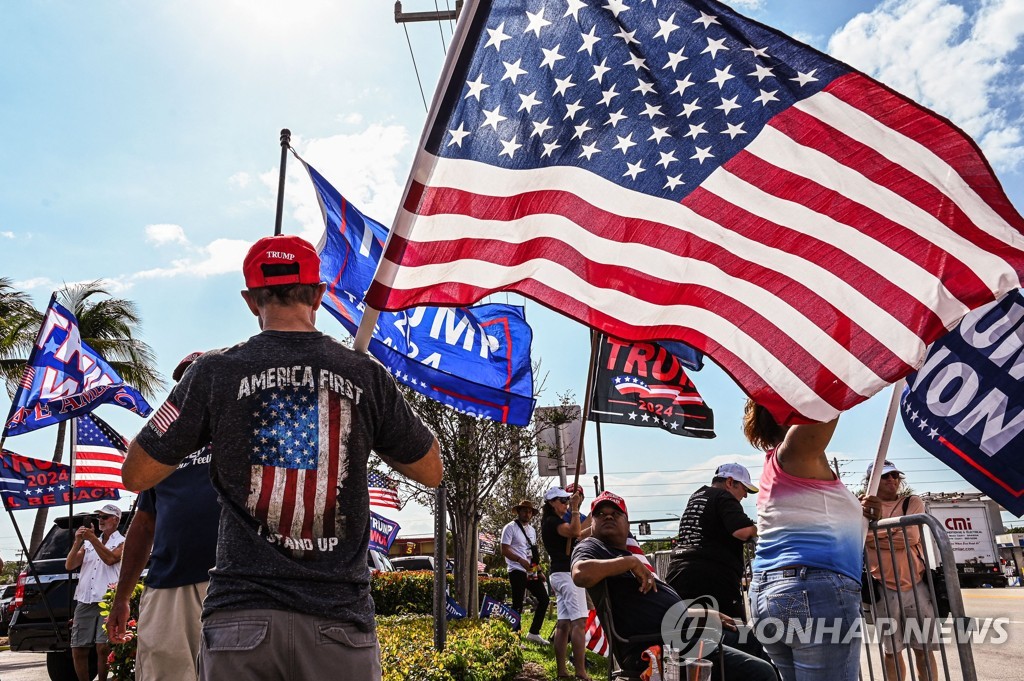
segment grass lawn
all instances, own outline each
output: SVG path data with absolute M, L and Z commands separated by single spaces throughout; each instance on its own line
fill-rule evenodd
M 556 664 L 553 646 L 541 646 L 528 642 L 524 642 L 523 656 L 526 663 L 522 679 L 532 681 L 551 680 L 556 679 Z M 588 652 L 588 672 L 593 679 L 607 679 L 607 658 Z M 552 639 L 556 618 L 554 614 L 549 614 L 546 618 L 540 634 L 548 640 Z M 574 669 L 568 664 L 570 672 Z M 538 666 L 543 669 L 543 673 L 539 671 Z M 531 612 L 528 617 L 533 617 Z

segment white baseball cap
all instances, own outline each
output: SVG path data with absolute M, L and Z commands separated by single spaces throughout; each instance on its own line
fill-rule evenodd
M 885 475 L 894 472 L 902 476 L 903 474 L 893 463 L 888 460 L 884 460 L 883 467 L 881 475 Z M 870 478 L 873 468 L 873 462 L 867 467 L 866 474 Z
M 122 510 L 114 504 L 108 503 L 99 509 L 99 512 L 107 515 L 114 516 L 120 518 L 122 514 Z
M 731 478 L 740 483 L 751 493 L 757 493 L 759 489 L 752 484 L 749 472 L 747 468 L 737 463 L 727 463 L 719 466 L 716 470 L 714 477 L 719 478 Z
M 558 486 L 553 486 L 545 492 L 544 497 L 545 501 L 549 501 L 560 498 L 570 498 L 572 495 L 564 489 Z

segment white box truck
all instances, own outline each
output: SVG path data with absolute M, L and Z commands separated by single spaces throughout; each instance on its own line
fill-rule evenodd
M 1000 568 L 999 555 L 995 537 L 1003 531 L 998 504 L 988 499 L 926 494 L 922 496 L 927 512 L 938 520 L 946 532 L 952 548 L 961 587 L 966 588 L 987 586 L 996 587 L 1007 587 L 1007 579 Z M 926 542 L 931 564 L 936 567 L 942 563 L 929 532 L 925 532 L 928 538 Z

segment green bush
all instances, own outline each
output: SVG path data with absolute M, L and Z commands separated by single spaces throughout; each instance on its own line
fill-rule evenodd
M 518 635 L 503 620 L 458 620 L 449 623 L 445 651 L 439 652 L 433 648 L 433 619 L 427 616 L 378 617 L 378 637 L 380 646 L 384 681 L 511 681 L 521 672 L 523 665 L 523 653 Z
M 415 614 L 432 614 L 433 573 L 429 571 L 375 572 L 371 581 L 371 592 L 377 616 L 385 616 Z M 485 594 L 499 601 L 506 601 L 510 598 L 511 588 L 507 579 L 480 577 L 478 585 L 480 600 Z M 452 575 L 446 575 L 450 594 L 454 591 L 454 580 Z
M 139 581 L 134 588 L 130 600 L 130 616 L 126 624 L 127 642 L 120 644 L 111 644 L 107 661 L 110 675 L 114 681 L 135 681 L 135 667 L 137 648 L 137 623 L 141 597 L 144 587 L 143 583 Z M 101 616 L 105 620 L 109 615 L 115 593 L 115 589 L 109 589 L 99 607 Z

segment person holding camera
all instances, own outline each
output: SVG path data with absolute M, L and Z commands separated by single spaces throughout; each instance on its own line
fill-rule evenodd
M 575 678 L 590 681 L 586 670 L 585 625 L 588 611 L 585 590 L 572 582 L 570 571 L 570 547 L 582 534 L 580 507 L 583 499 L 582 490 L 577 488 L 573 494 L 560 487 L 554 485 L 545 494 L 542 512 L 541 531 L 542 540 L 551 561 L 549 582 L 556 595 L 557 621 L 553 636 L 558 678 L 572 678 L 567 669 L 567 650 L 570 637 L 572 642 Z M 564 519 L 564 514 L 569 514 L 569 522 Z
M 81 567 L 75 597 L 77 604 L 72 620 L 71 643 L 73 664 L 79 681 L 88 681 L 91 677 L 89 667 L 89 651 L 94 645 L 97 653 L 97 671 L 99 681 L 106 681 L 108 672 L 109 641 L 104 628 L 105 620 L 100 613 L 99 603 L 103 600 L 109 585 L 118 582 L 124 537 L 118 530 L 122 510 L 112 503 L 107 503 L 94 514 L 95 524 L 88 523 L 77 529 L 71 549 L 66 559 L 65 568 L 70 571 Z
M 537 534 L 531 522 L 538 511 L 530 500 L 525 499 L 511 509 L 518 515 L 515 519 L 504 526 L 501 537 L 501 551 L 506 561 L 512 594 L 512 608 L 521 616 L 527 588 L 537 601 L 535 613 L 526 640 L 542 645 L 550 645 L 550 641 L 545 639 L 539 634 L 549 603 L 549 597 L 544 575 L 539 570 L 539 551 L 537 545 Z

